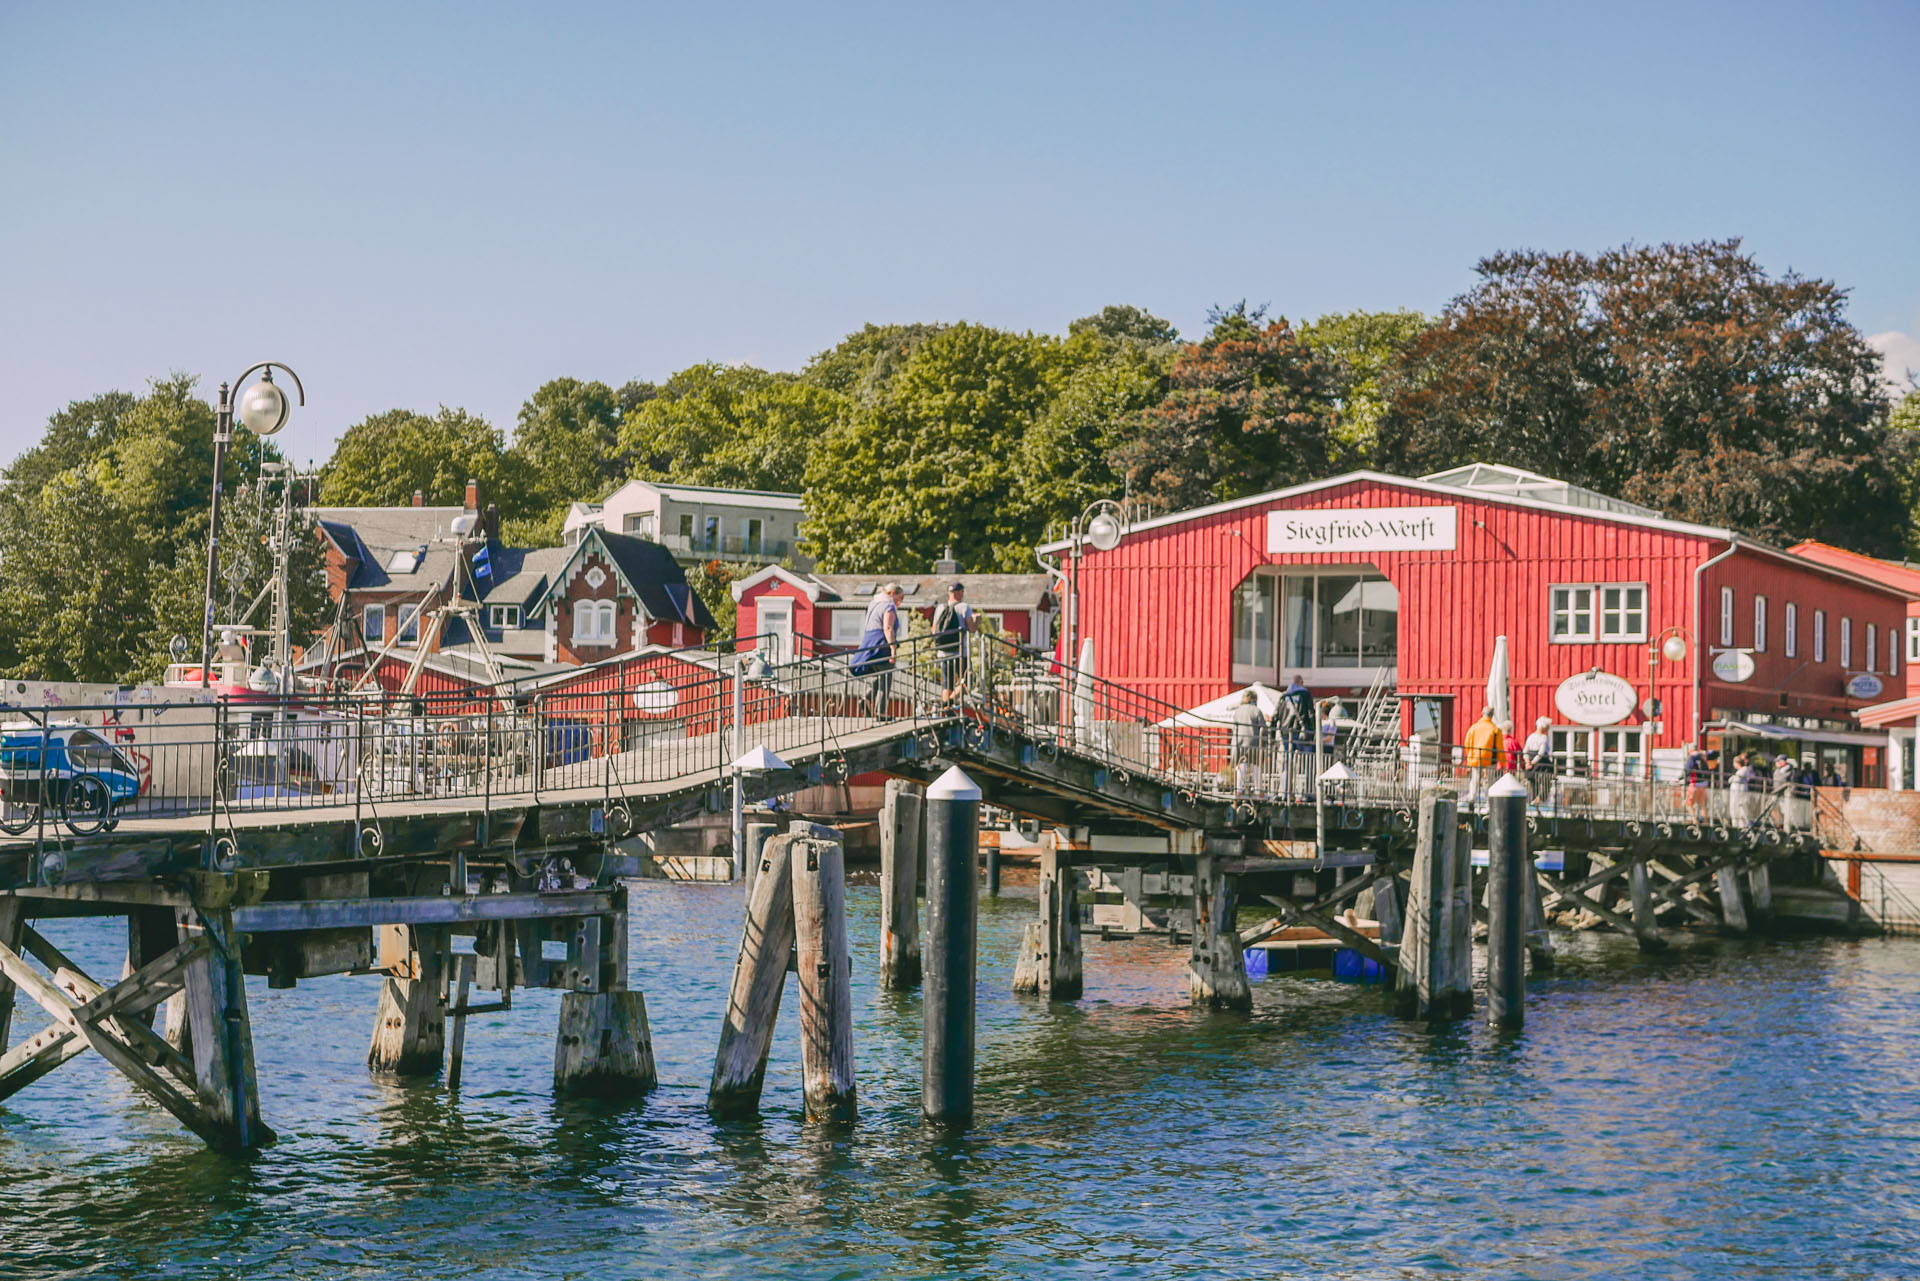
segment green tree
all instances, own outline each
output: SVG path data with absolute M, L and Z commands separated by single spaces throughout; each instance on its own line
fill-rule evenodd
M 149 632 L 151 585 L 150 538 L 115 492 L 119 487 L 108 463 L 103 459 L 70 467 L 54 475 L 42 488 L 11 509 L 1 534 L 0 637 L 5 637 L 3 656 L 7 676 L 60 681 L 119 682 L 139 665 L 139 645 Z
M 497 503 L 503 511 L 517 513 L 525 503 L 512 468 L 507 463 L 501 432 L 484 419 L 460 409 L 442 406 L 434 416 L 397 408 L 367 417 L 344 432 L 322 473 L 320 503 L 326 506 L 407 506 L 417 490 L 429 506 L 455 506 L 463 503 L 468 479 L 481 482 L 483 501 Z
M 873 406 L 886 396 L 892 384 L 917 349 L 949 327 L 941 324 L 911 324 L 875 325 L 870 323 L 829 349 L 812 357 L 801 376 L 804 381 L 841 394 L 863 405 Z
M 1897 553 L 1905 544 L 1908 520 L 1878 354 L 1844 317 L 1845 292 L 1826 281 L 1770 276 L 1734 240 L 1615 249 L 1601 254 L 1506 252 L 1478 264 L 1479 283 L 1406 347 L 1385 380 L 1390 407 L 1378 430 L 1383 463 L 1413 475 L 1478 460 L 1528 468 L 1656 508 L 1675 518 L 1734 528 L 1780 544 L 1811 537 L 1873 553 Z
M 1920 385 L 1909 375 L 1910 387 L 1891 409 L 1887 421 L 1900 465 L 1904 487 L 1906 504 L 1910 517 L 1907 533 L 1908 541 L 1905 554 L 1908 559 L 1920 558 Z
M 521 408 L 508 460 L 526 494 L 526 514 L 561 512 L 571 503 L 601 501 L 623 479 L 624 463 L 619 450 L 619 430 L 624 400 L 632 400 L 636 407 L 650 399 L 642 384 L 630 384 L 618 392 L 604 383 L 562 377 L 543 384 Z
M 931 562 L 949 542 L 967 565 L 982 570 L 1017 570 L 1031 565 L 1032 517 L 1019 488 L 1016 460 L 1021 441 L 1052 401 L 1059 343 L 1053 338 L 960 323 L 928 339 L 913 349 L 882 401 L 847 415 L 818 443 L 808 464 L 806 541 L 827 570 L 882 572 Z
M 804 482 L 807 459 L 813 447 L 848 406 L 844 396 L 789 375 L 752 368 L 705 364 L 676 373 L 654 397 L 639 405 L 621 421 L 619 442 L 635 476 L 696 484 L 796 492 Z
M 1125 477 L 1133 494 L 1167 509 L 1181 509 L 1240 497 L 1326 474 L 1333 458 L 1338 404 L 1346 389 L 1343 364 L 1302 344 L 1285 319 L 1267 320 L 1264 309 L 1241 304 L 1212 312 L 1207 339 L 1183 349 L 1169 373 L 1169 391 L 1158 403 L 1132 413 L 1118 425 L 1110 462 L 1116 473 Z
M 1428 316 L 1413 310 L 1377 312 L 1357 311 L 1330 313 L 1299 327 L 1299 341 L 1310 349 L 1344 365 L 1348 376 L 1346 391 L 1340 403 L 1341 416 L 1335 432 L 1339 456 L 1336 465 L 1347 468 L 1373 465 L 1378 424 L 1388 408 L 1381 377 L 1403 349 L 1432 323 Z
M 1091 336 L 1112 344 L 1128 344 L 1154 351 L 1164 351 L 1170 358 L 1178 342 L 1178 331 L 1171 323 L 1144 310 L 1130 305 L 1108 305 L 1096 314 L 1069 322 L 1068 338 Z

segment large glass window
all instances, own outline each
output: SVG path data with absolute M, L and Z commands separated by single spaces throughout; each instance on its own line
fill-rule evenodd
M 1274 665 L 1274 647 L 1277 579 L 1270 575 L 1256 574 L 1247 579 L 1236 591 L 1233 645 L 1233 662 L 1238 665 L 1271 669 Z
M 1283 575 L 1278 581 L 1279 649 L 1281 672 L 1317 668 L 1396 667 L 1399 601 L 1396 586 L 1373 571 L 1338 571 L 1328 573 Z M 1258 601 L 1246 594 L 1253 583 L 1262 582 L 1263 575 L 1243 589 L 1237 616 L 1246 620 L 1250 630 L 1258 618 L 1273 619 L 1275 599 L 1271 585 L 1258 588 Z M 1248 654 L 1258 653 L 1257 632 L 1247 630 Z M 1239 661 L 1241 629 L 1236 626 L 1236 661 Z M 1270 666 L 1270 662 L 1254 659 L 1248 665 Z

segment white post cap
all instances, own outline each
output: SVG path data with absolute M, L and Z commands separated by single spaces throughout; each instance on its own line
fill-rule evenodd
M 983 794 L 977 784 L 958 766 L 952 766 L 927 788 L 926 794 L 927 800 L 960 801 L 981 801 Z
M 731 768 L 743 773 L 763 773 L 791 769 L 790 765 L 768 749 L 763 744 L 747 752 L 731 763 Z
M 1350 770 L 1342 763 L 1337 761 L 1319 776 L 1320 782 L 1342 782 L 1351 780 L 1354 776 Z
M 1517 796 L 1525 797 L 1529 795 L 1528 787 L 1511 772 L 1507 772 L 1488 789 L 1488 797 L 1493 798 L 1501 798 Z

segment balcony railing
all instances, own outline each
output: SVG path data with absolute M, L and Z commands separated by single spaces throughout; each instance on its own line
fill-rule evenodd
M 791 545 L 785 540 L 748 538 L 744 536 L 692 536 L 675 534 L 662 536 L 657 540 L 674 555 L 680 558 L 760 561 L 785 559 L 789 554 Z

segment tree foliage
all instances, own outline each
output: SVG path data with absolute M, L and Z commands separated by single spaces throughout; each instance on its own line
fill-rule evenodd
M 1845 293 L 1827 281 L 1768 276 L 1735 240 L 1616 249 L 1601 254 L 1506 252 L 1478 264 L 1479 283 L 1409 344 L 1386 376 L 1390 408 L 1378 431 L 1381 458 L 1392 469 L 1418 474 L 1473 461 L 1497 462 L 1535 470 L 1660 509 L 1676 518 L 1735 528 L 1782 545 L 1808 536 L 1870 552 L 1897 552 L 1907 524 L 1877 354 L 1844 317 Z
M 871 406 L 883 399 L 911 356 L 922 345 L 948 328 L 940 324 L 910 324 L 876 325 L 871 322 L 836 345 L 812 358 L 801 375 L 806 382 L 838 393 L 862 405 Z
M 524 494 L 524 502 L 512 514 L 561 513 L 574 501 L 600 501 L 624 479 L 624 462 L 618 444 L 623 401 L 630 403 L 635 384 L 618 392 L 605 383 L 561 377 L 541 385 L 521 408 L 509 458 L 509 468 Z M 643 393 L 640 404 L 652 399 Z
M 1333 458 L 1339 402 L 1346 388 L 1344 364 L 1303 344 L 1285 319 L 1267 320 L 1264 308 L 1249 309 L 1243 301 L 1232 308 L 1214 310 L 1207 338 L 1184 349 L 1170 370 L 1168 393 L 1154 405 L 1134 411 L 1121 425 L 1110 463 L 1135 495 L 1159 507 L 1179 509 L 1240 497 L 1326 474 Z
M 625 416 L 619 430 L 620 448 L 631 461 L 630 476 L 736 488 L 797 492 L 804 482 L 808 455 L 848 405 L 846 397 L 788 374 L 704 363 L 675 374 L 654 396 Z
M 517 471 L 508 464 L 501 432 L 485 420 L 462 409 L 442 407 L 432 416 L 398 408 L 370 416 L 344 432 L 322 474 L 320 501 L 325 506 L 406 506 L 419 491 L 428 505 L 450 506 L 463 504 L 468 479 L 480 481 L 484 501 L 496 503 L 505 511 L 518 511 L 525 500 Z
M 1370 467 L 1375 461 L 1377 431 L 1388 405 L 1381 378 L 1403 349 L 1432 323 L 1431 318 L 1415 310 L 1372 312 L 1358 310 L 1324 315 L 1299 327 L 1298 338 L 1306 347 L 1344 366 L 1347 376 L 1345 391 L 1340 401 L 1340 419 L 1335 429 L 1337 451 L 1336 468 Z

